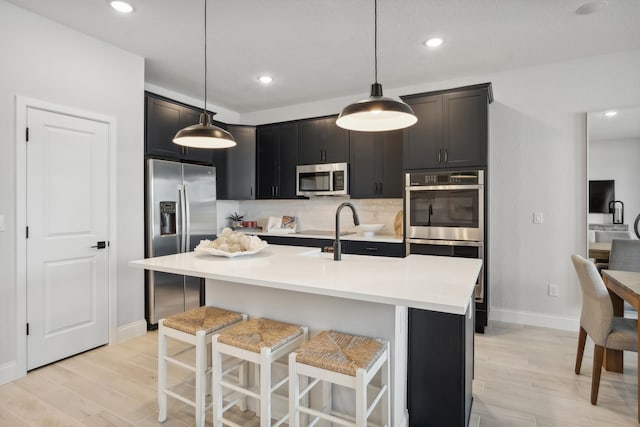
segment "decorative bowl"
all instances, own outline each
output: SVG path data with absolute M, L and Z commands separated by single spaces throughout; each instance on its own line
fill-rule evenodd
M 361 224 L 357 226 L 360 230 L 362 230 L 364 236 L 373 236 L 375 232 L 381 230 L 384 226 L 384 224 Z

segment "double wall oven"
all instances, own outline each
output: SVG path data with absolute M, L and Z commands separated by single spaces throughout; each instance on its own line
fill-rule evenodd
M 475 291 L 475 299 L 477 311 L 476 330 L 482 333 L 487 319 L 486 304 L 485 267 L 486 256 L 485 247 L 485 170 L 466 170 L 464 171 L 412 171 L 405 174 L 405 237 L 407 254 L 417 254 L 479 258 L 483 260 L 483 266 Z

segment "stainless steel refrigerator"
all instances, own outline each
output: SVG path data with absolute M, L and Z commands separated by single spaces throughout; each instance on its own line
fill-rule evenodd
M 154 257 L 192 251 L 195 246 L 203 239 L 214 239 L 216 232 L 216 168 L 161 160 L 149 159 L 146 164 L 145 189 L 145 257 Z M 155 328 L 159 319 L 197 307 L 204 304 L 204 282 L 199 278 L 166 273 L 146 271 L 146 317 L 149 328 Z

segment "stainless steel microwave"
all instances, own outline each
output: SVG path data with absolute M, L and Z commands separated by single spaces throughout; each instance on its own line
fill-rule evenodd
M 348 195 L 348 163 L 330 163 L 326 164 L 302 165 L 296 167 L 296 195 L 309 197 L 320 196 Z

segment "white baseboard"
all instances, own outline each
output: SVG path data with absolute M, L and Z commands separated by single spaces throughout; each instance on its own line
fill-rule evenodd
M 144 320 L 138 320 L 140 321 L 133 322 L 123 326 L 120 326 L 117 331 L 117 338 L 116 343 L 120 343 L 132 338 L 144 335 L 147 331 L 147 322 Z
M 0 385 L 5 384 L 25 376 L 27 372 L 19 367 L 17 361 L 12 361 L 4 364 L 0 366 Z
M 495 308 L 491 307 L 489 313 L 489 320 L 534 326 L 544 327 L 563 330 L 576 331 L 579 329 L 579 318 L 569 317 L 533 312 Z

